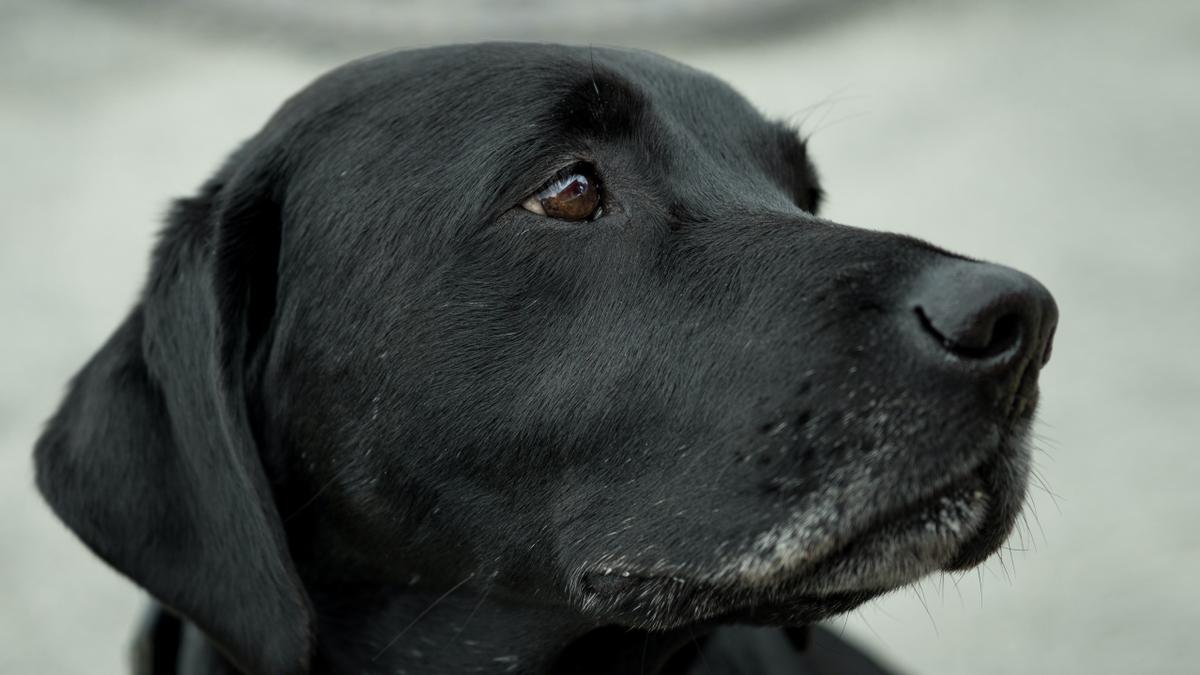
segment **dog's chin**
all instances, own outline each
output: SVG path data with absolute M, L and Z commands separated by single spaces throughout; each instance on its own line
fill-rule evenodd
M 1023 502 L 1028 462 L 1025 451 L 999 452 L 974 469 L 927 494 L 920 495 L 899 508 L 880 513 L 856 532 L 831 534 L 811 528 L 811 514 L 802 514 L 761 534 L 740 553 L 725 558 L 707 571 L 690 566 L 640 566 L 619 564 L 588 568 L 576 576 L 572 594 L 585 613 L 633 628 L 663 630 L 686 625 L 733 623 L 773 625 L 806 625 L 850 610 L 877 595 L 908 585 L 933 572 L 963 570 L 981 563 L 997 550 L 1012 529 Z

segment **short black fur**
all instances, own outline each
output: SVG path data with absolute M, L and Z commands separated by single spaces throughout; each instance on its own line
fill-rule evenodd
M 166 613 L 150 620 L 138 663 L 143 672 L 223 673 L 745 673 L 812 672 L 841 647 L 823 633 L 807 653 L 799 630 L 931 571 L 974 564 L 998 547 L 1023 503 L 1032 390 L 1054 326 L 1050 308 L 1023 324 L 1022 350 L 1001 368 L 952 357 L 922 333 L 912 307 L 935 272 L 974 264 L 909 238 L 838 225 L 816 217 L 822 193 L 802 137 L 768 120 L 721 81 L 659 56 L 630 50 L 487 43 L 380 55 L 336 69 L 293 98 L 193 197 L 178 202 L 159 241 L 144 293 L 128 318 L 79 374 L 36 447 L 37 483 L 56 512 L 96 553 L 151 593 Z M 603 186 L 603 214 L 588 222 L 555 222 L 518 206 L 558 171 L 580 161 L 593 165 Z M 842 665 L 880 673 L 853 653 Z

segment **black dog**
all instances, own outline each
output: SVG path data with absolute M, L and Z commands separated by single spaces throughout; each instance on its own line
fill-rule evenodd
M 295 97 L 193 197 L 178 202 L 156 251 L 146 290 L 130 316 L 76 378 L 36 448 L 38 484 L 57 513 L 93 550 L 171 610 L 152 621 L 143 668 L 190 673 L 782 672 L 781 631 L 723 625 L 805 626 L 932 572 L 974 566 L 998 548 L 1022 506 L 1030 460 L 1025 441 L 1057 315 L 1052 297 L 1033 279 L 1012 270 L 961 258 L 909 238 L 837 225 L 814 216 L 822 194 L 801 138 L 785 125 L 769 122 L 720 80 L 660 57 L 633 51 L 511 44 L 488 44 L 388 54 L 338 68 Z

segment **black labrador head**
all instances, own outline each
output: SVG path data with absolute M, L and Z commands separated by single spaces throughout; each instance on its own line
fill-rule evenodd
M 315 647 L 315 586 L 489 588 L 495 602 L 537 604 L 571 620 L 655 630 L 717 622 L 804 625 L 932 572 L 974 566 L 1000 546 L 1022 505 L 1030 459 L 1026 438 L 1056 321 L 1055 304 L 1043 286 L 1021 272 L 956 256 L 911 238 L 839 225 L 815 216 L 821 193 L 802 139 L 710 76 L 646 52 L 490 43 L 384 55 L 342 67 L 293 98 L 195 197 L 178 202 L 157 249 L 147 288 L 130 317 L 77 377 L 37 448 L 38 483 L 57 513 L 100 555 L 204 631 L 240 668 L 253 673 L 302 673 Z

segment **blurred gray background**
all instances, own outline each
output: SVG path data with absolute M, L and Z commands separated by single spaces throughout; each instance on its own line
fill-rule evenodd
M 1056 295 L 1063 313 L 1053 360 L 1045 373 L 1030 524 L 978 574 L 931 580 L 872 603 L 833 625 L 908 673 L 1200 673 L 1200 340 L 1200 2 L 865 2 L 754 0 L 488 3 L 482 0 L 316 2 L 0 0 L 0 673 L 117 673 L 123 671 L 127 638 L 142 597 L 135 588 L 95 559 L 53 518 L 33 491 L 29 448 L 67 380 L 117 324 L 139 288 L 154 233 L 170 198 L 189 193 L 289 95 L 323 71 L 352 57 L 388 48 L 497 37 L 630 45 L 658 50 L 726 78 L 766 113 L 802 123 L 829 192 L 826 216 L 842 222 L 909 233 L 958 251 L 1015 266 L 1038 276 Z

